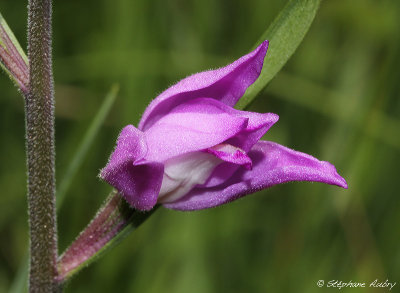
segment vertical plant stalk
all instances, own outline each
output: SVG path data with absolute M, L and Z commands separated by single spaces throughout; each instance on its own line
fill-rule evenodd
M 51 40 L 51 21 L 52 11 L 51 0 L 29 0 L 28 11 L 28 48 L 29 70 L 29 86 L 25 104 L 28 178 L 28 199 L 30 234 L 30 265 L 29 292 L 56 292 L 60 290 L 56 281 L 57 271 L 56 265 L 57 255 L 57 238 L 55 204 L 55 178 L 54 121 L 54 101 L 52 67 Z

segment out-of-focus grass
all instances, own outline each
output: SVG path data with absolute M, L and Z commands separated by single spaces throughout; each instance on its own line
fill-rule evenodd
M 220 208 L 192 213 L 182 213 L 161 209 L 135 233 L 97 263 L 85 270 L 70 283 L 65 292 L 322 292 L 315 284 L 319 279 L 367 282 L 377 279 L 400 283 L 399 208 L 400 143 L 398 134 L 400 127 L 400 18 L 400 3 L 395 0 L 323 1 L 310 31 L 292 59 L 251 106 L 252 111 L 279 113 L 281 119 L 264 137 L 332 162 L 349 183 L 349 190 L 318 184 L 295 183 L 278 186 Z M 286 1 L 139 1 L 119 0 L 111 1 L 73 1 L 54 2 L 54 47 L 57 115 L 56 122 L 57 170 L 58 182 L 62 180 L 76 148 L 111 84 L 118 81 L 122 90 L 119 99 L 74 180 L 59 214 L 60 250 L 65 248 L 90 219 L 109 191 L 109 187 L 96 178 L 98 171 L 106 162 L 119 131 L 126 123 L 136 124 L 142 112 L 151 99 L 172 83 L 190 73 L 224 65 L 247 52 L 284 5 Z M 0 129 L 2 161 L 0 165 L 0 238 L 0 292 L 7 292 L 24 257 L 27 245 L 23 102 L 4 74 L 0 79 Z M 0 9 L 21 43 L 25 45 L 26 1 L 6 0 L 1 2 Z M 352 288 L 340 291 L 355 292 Z

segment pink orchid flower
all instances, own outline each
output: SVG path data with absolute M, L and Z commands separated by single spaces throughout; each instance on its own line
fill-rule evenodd
M 321 182 L 347 188 L 346 182 L 337 172 L 334 166 L 328 162 L 320 161 L 310 155 L 295 151 L 273 142 L 259 140 L 278 119 L 278 115 L 271 113 L 263 114 L 237 110 L 233 107 L 252 83 L 259 77 L 268 47 L 268 41 L 264 41 L 257 49 L 225 67 L 195 74 L 182 80 L 162 93 L 148 106 L 137 128 L 131 125 L 126 126 L 119 135 L 116 147 L 105 168 L 101 170 L 100 177 L 117 189 L 130 205 L 137 210 L 151 210 L 158 202 L 168 208 L 179 210 L 196 210 L 214 207 L 277 184 L 293 181 L 308 181 Z

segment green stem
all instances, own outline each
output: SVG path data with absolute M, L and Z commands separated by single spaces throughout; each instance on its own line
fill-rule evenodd
M 115 191 L 113 191 L 93 219 L 66 251 L 60 257 L 58 263 L 58 268 L 59 272 L 58 279 L 60 283 L 63 283 L 76 273 L 98 258 L 105 252 L 116 245 L 130 233 L 137 228 L 156 210 L 158 206 L 147 212 L 143 212 L 132 209 L 126 201 Z
M 28 48 L 29 70 L 29 86 L 25 104 L 28 178 L 28 199 L 30 234 L 30 265 L 29 292 L 57 292 L 61 290 L 56 280 L 57 272 L 56 262 L 57 258 L 57 236 L 55 206 L 55 170 L 54 165 L 55 161 L 54 138 L 54 101 L 52 67 L 51 46 L 51 19 L 52 11 L 51 0 L 29 0 L 28 11 Z

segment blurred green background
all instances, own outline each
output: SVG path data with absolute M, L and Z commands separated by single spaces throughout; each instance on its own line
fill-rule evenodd
M 400 152 L 400 0 L 327 0 L 322 3 L 313 25 L 296 53 L 250 107 L 253 111 L 278 113 L 281 119 L 264 137 L 333 163 L 349 184 L 348 190 L 321 184 L 293 183 L 274 187 L 219 208 L 191 213 L 185 213 L 160 209 L 138 230 L 100 260 L 76 276 L 66 288 L 67 292 L 324 292 L 329 289 L 316 287 L 317 280 L 337 280 L 369 283 L 375 280 L 397 282 L 392 292 L 400 292 L 400 201 L 399 192 Z M 106 162 L 121 128 L 127 124 L 136 124 L 147 104 L 162 90 L 188 74 L 225 65 L 248 52 L 285 4 L 282 0 L 217 1 L 71 0 L 54 2 L 54 65 L 56 85 L 56 119 L 57 177 L 60 182 L 85 132 L 112 84 L 119 83 L 121 89 L 116 102 L 75 178 L 58 215 L 60 253 L 66 248 L 91 218 L 111 188 L 95 177 Z M 0 293 L 16 287 L 15 278 L 26 254 L 28 243 L 23 101 L 6 75 L 0 76 L 0 187 Z M 22 45 L 26 48 L 26 0 L 1 0 L 0 9 Z M 341 292 L 382 292 L 386 290 L 349 288 Z

